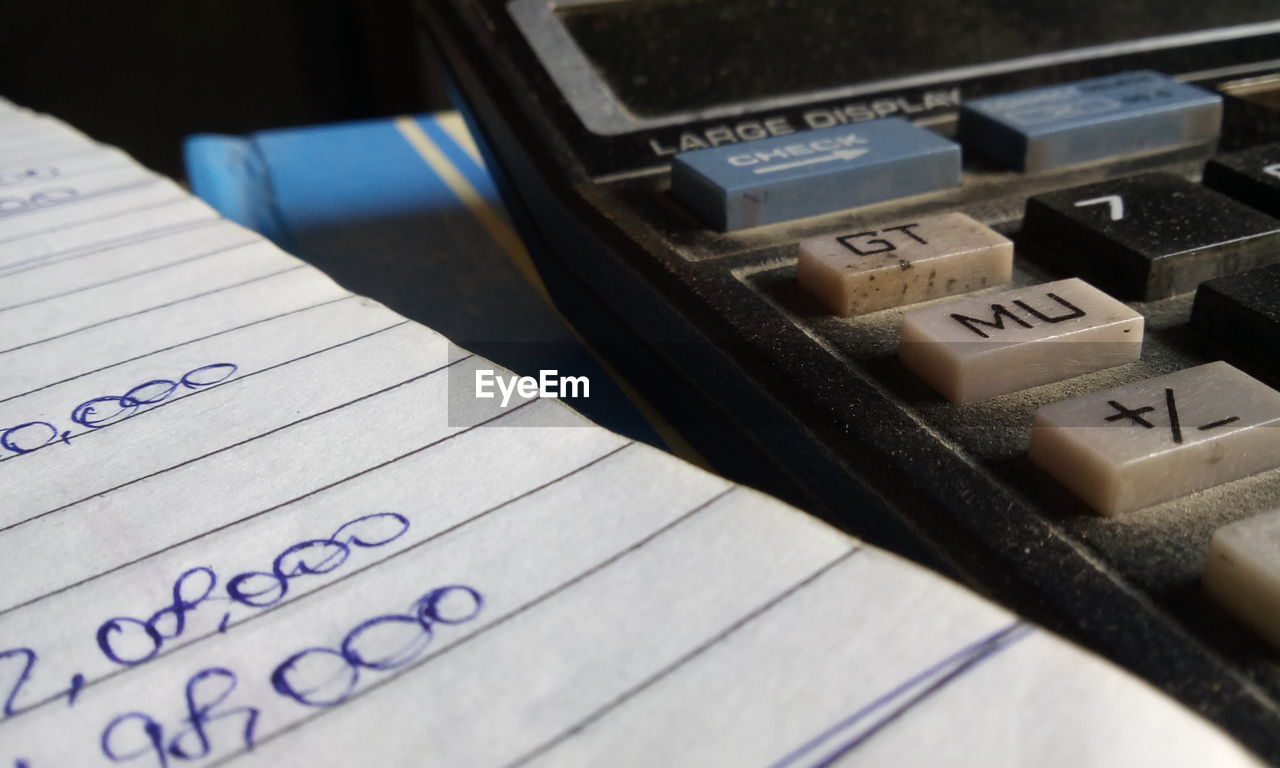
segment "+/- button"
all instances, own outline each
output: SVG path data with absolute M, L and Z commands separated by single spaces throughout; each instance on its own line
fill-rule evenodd
M 1087 394 L 1041 407 L 1035 416 L 1029 453 L 1032 461 L 1105 516 L 1124 513 L 1280 466 L 1280 394 L 1224 362 L 1216 362 L 1094 393 Z
M 1280 264 L 1217 279 L 1203 283 L 1197 291 L 1190 322 L 1196 330 L 1257 366 L 1280 378 Z
M 1123 299 L 1154 300 L 1193 290 L 1203 281 L 1280 261 L 1280 222 L 1221 194 L 1171 174 L 1151 173 L 1037 195 L 1028 199 L 1022 232 L 1026 240 L 1057 256 L 1072 271 Z
M 807 239 L 800 243 L 796 279 L 835 315 L 851 316 L 1000 285 L 1010 280 L 1013 250 L 1011 241 L 964 214 L 957 212 L 865 230 L 845 230 Z
M 1080 280 L 1075 278 L 913 310 L 904 315 L 900 334 L 899 355 L 902 364 L 954 403 L 967 403 L 1084 374 L 1136 360 L 1140 355 L 1144 323 L 1142 315 Z
M 1221 130 L 1222 100 L 1219 95 L 1151 71 L 1136 71 L 1055 86 L 977 99 L 962 105 L 957 132 L 964 145 L 981 149 L 985 154 L 1009 166 L 1031 173 L 1127 154 L 1157 151 L 1216 139 Z
M 1272 216 L 1280 217 L 1280 144 L 1270 144 L 1243 151 L 1219 156 L 1206 164 L 1203 179 L 1205 185 Z
M 960 146 L 898 117 L 801 132 L 745 143 L 684 152 L 675 157 L 672 167 L 672 194 L 711 226 L 724 232 L 825 213 L 960 185 Z

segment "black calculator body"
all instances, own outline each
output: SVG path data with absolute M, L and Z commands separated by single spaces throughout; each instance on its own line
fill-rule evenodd
M 717 469 L 739 482 L 763 488 L 854 534 L 936 568 L 1139 674 L 1220 725 L 1265 758 L 1280 765 L 1280 663 L 1266 645 L 1209 601 L 1198 585 L 1209 538 L 1223 524 L 1280 506 L 1280 470 L 1273 470 L 1121 517 L 1102 518 L 1027 459 L 1029 432 L 1037 407 L 1080 393 L 1224 359 L 1275 388 L 1280 379 L 1255 348 L 1228 348 L 1189 325 L 1194 291 L 1129 304 L 1147 320 L 1141 359 L 1125 366 L 959 406 L 948 402 L 900 365 L 895 350 L 900 310 L 843 319 L 822 308 L 795 280 L 797 242 L 835 229 L 855 233 L 959 210 L 1015 241 L 1013 287 L 1077 276 L 1021 228 L 1029 197 L 1161 171 L 1197 183 L 1207 161 L 1219 154 L 1280 141 L 1280 112 L 1267 103 L 1268 76 L 1280 72 L 1280 9 L 1273 1 L 1036 3 L 945 0 L 892 4 L 805 0 L 428 0 L 419 6 L 428 34 L 444 56 L 516 224 L 563 313 Z M 671 195 L 670 163 L 677 152 L 757 142 L 788 132 L 901 117 L 946 137 L 955 134 L 958 108 L 968 99 L 1136 70 L 1156 71 L 1224 95 L 1222 133 L 1218 140 L 1031 173 L 1004 168 L 966 149 L 961 187 L 729 232 L 718 232 Z

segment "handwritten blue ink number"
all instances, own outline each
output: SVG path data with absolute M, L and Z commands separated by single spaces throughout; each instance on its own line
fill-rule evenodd
M 292 545 L 279 554 L 273 562 L 271 572 L 252 571 L 239 574 L 228 581 L 226 591 L 232 600 L 247 606 L 260 608 L 273 606 L 286 596 L 292 579 L 331 572 L 345 563 L 353 547 L 374 548 L 387 544 L 403 535 L 410 525 L 408 519 L 396 513 L 376 513 L 357 518 L 341 526 L 329 538 L 308 540 Z
M 220 383 L 234 374 L 238 367 L 231 363 L 213 363 L 193 369 L 175 381 L 160 379 L 148 381 L 133 387 L 123 395 L 111 395 L 96 397 L 81 403 L 72 410 L 69 418 L 77 424 L 93 430 L 132 416 L 142 407 L 163 402 L 181 388 L 194 390 Z M 70 444 L 71 432 L 59 430 L 54 424 L 43 421 L 30 421 L 0 431 L 0 447 L 17 454 L 29 453 L 60 439 Z
M 8 169 L 0 172 L 0 187 L 10 186 L 22 183 L 44 181 L 56 178 L 62 174 L 56 166 L 49 166 L 34 166 L 17 169 Z
M 44 700 L 33 703 L 25 707 L 20 707 L 16 701 L 20 693 L 29 682 L 38 660 L 36 652 L 29 648 L 12 648 L 0 651 L 0 664 L 10 658 L 21 659 L 21 669 L 12 684 L 0 707 L 0 719 L 9 718 L 40 706 Z M 84 676 L 78 673 L 72 676 L 69 687 L 65 690 L 50 697 L 47 700 L 63 696 L 67 698 L 68 705 L 74 705 L 76 698 L 85 682 Z
M 483 608 L 483 599 L 479 592 L 467 586 L 451 585 L 431 590 L 416 601 L 407 613 L 382 615 L 363 621 L 347 633 L 338 649 L 319 647 L 308 648 L 291 655 L 274 670 L 271 677 L 272 686 L 280 694 L 308 707 L 329 707 L 345 702 L 357 688 L 362 670 L 387 671 L 401 668 L 417 659 L 432 642 L 435 625 L 458 625 L 474 619 Z
M 329 707 L 345 701 L 357 688 L 361 671 L 386 671 L 404 667 L 419 657 L 431 643 L 436 627 L 463 624 L 478 616 L 485 602 L 479 592 L 468 586 L 450 585 L 431 590 L 415 601 L 407 613 L 380 615 L 362 622 L 347 633 L 339 649 L 313 647 L 290 656 L 272 672 L 271 682 L 277 692 L 308 707 Z M 111 719 L 100 735 L 100 750 L 111 762 L 124 762 L 149 757 L 165 768 L 173 761 L 204 760 L 216 750 L 208 725 L 228 719 L 239 719 L 241 747 L 252 751 L 260 710 L 252 706 L 227 704 L 238 685 L 236 673 L 224 667 L 209 667 L 188 678 L 184 692 L 186 714 L 175 729 L 170 729 L 149 714 L 141 711 L 125 712 Z M 346 670 L 346 678 L 335 693 L 330 666 L 336 663 Z M 386 637 L 381 637 L 389 627 L 397 635 L 407 631 L 409 636 L 390 638 L 401 642 L 387 650 Z M 317 682 L 305 688 L 303 677 Z
M 34 421 L 17 425 L 0 432 L 0 446 L 9 451 L 20 454 L 29 452 L 55 441 L 58 435 L 57 428 L 48 422 Z M 40 433 L 47 429 L 48 433 L 43 440 L 39 441 Z
M 406 533 L 410 525 L 408 517 L 392 512 L 380 512 L 361 516 L 344 523 L 328 538 L 307 540 L 287 547 L 273 561 L 271 572 L 250 571 L 234 575 L 225 585 L 226 598 L 215 595 L 219 580 L 214 570 L 205 566 L 192 567 L 180 574 L 171 587 L 171 603 L 158 610 L 146 619 L 124 616 L 108 619 L 99 626 L 96 637 L 99 648 L 108 659 L 123 666 L 132 666 L 146 662 L 157 655 L 166 642 L 179 638 L 186 629 L 188 614 L 212 600 L 227 600 L 252 608 L 265 608 L 275 605 L 287 595 L 292 581 L 302 577 L 329 573 L 346 563 L 353 547 L 376 548 L 390 543 Z
M 114 718 L 103 731 L 100 741 L 101 750 L 106 757 L 114 762 L 123 762 L 149 755 L 155 756 L 161 768 L 168 767 L 170 757 L 185 761 L 198 760 L 207 757 L 214 749 L 207 726 L 223 719 L 243 717 L 242 742 L 246 749 L 252 749 L 259 710 L 255 707 L 241 706 L 218 710 L 237 687 L 237 676 L 227 668 L 213 667 L 196 672 L 185 685 L 185 700 L 187 715 L 182 722 L 183 726 L 172 736 L 166 736 L 164 727 L 149 715 L 142 712 L 128 712 Z M 128 752 L 121 752 L 117 734 L 131 724 L 137 724 L 142 733 L 141 745 Z

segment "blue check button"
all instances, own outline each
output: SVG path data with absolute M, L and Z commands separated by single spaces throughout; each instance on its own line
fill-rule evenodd
M 676 156 L 672 169 L 672 194 L 711 226 L 724 232 L 811 216 L 960 185 L 960 146 L 901 118 L 892 118 L 794 133 L 746 143 L 686 152 Z

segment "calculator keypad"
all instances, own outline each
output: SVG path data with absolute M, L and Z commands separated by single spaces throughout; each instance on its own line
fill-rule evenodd
M 1154 300 L 1193 290 L 1203 281 L 1280 261 L 1280 222 L 1221 194 L 1169 173 L 1151 173 L 1032 196 L 1027 203 L 1022 236 L 1061 261 L 1068 269 L 1122 299 Z
M 1012 279 L 1014 247 L 1006 237 L 959 211 L 841 229 L 798 242 L 795 275 L 800 288 L 836 317 L 855 318 L 907 306 L 896 329 L 898 362 L 953 404 L 969 404 L 1141 361 L 1146 316 L 1122 301 L 1157 301 L 1198 289 L 1190 325 L 1262 370 L 1280 373 L 1280 220 L 1267 214 L 1280 214 L 1280 143 L 1219 157 L 1208 164 L 1204 185 L 1164 172 L 1125 176 L 1028 196 L 1018 238 L 1020 252 L 1075 277 L 996 293 L 983 292 Z M 1051 402 L 1035 412 L 1028 451 L 1030 460 L 1105 516 L 1128 512 L 1280 466 L 1280 393 L 1222 361 L 1099 391 Z M 913 164 L 934 153 L 932 140 L 916 146 L 919 128 L 892 118 L 682 154 L 673 163 L 673 193 L 721 229 L 731 230 L 902 196 Z M 963 144 L 1029 172 L 1211 141 L 1219 132 L 1221 100 L 1217 95 L 1148 71 L 969 101 L 962 110 L 958 132 Z M 868 331 L 893 320 L 879 315 L 867 318 Z M 822 143 L 848 141 L 842 156 Z M 934 299 L 973 294 L 943 303 Z
M 677 259 L 706 282 L 698 292 L 749 348 L 748 370 L 840 468 L 814 475 L 812 455 L 795 442 L 767 452 L 835 511 L 844 506 L 843 488 L 829 482 L 846 468 L 942 549 L 995 585 L 1034 585 L 1023 605 L 1053 606 L 1090 641 L 1167 686 L 1198 685 L 1186 701 L 1210 709 L 1249 699 L 1227 685 L 1236 673 L 1266 685 L 1268 708 L 1280 702 L 1280 668 L 1261 658 L 1241 658 L 1237 637 L 1202 603 L 1197 585 L 1211 531 L 1242 516 L 1280 507 L 1280 394 L 1267 386 L 1280 384 L 1275 310 L 1280 289 L 1258 279 L 1280 256 L 1272 204 L 1214 176 L 1219 166 L 1266 188 L 1279 161 L 1261 149 L 1217 158 L 1200 184 L 1192 182 L 1213 152 L 1211 142 L 1135 146 L 1141 132 L 1109 136 L 1114 127 L 1099 119 L 1079 136 L 1100 146 L 1106 162 L 1074 156 L 1061 168 L 1045 147 L 1015 147 L 1028 174 L 996 168 L 961 127 L 967 162 L 962 187 L 884 204 L 854 203 L 817 217 L 725 236 L 672 215 L 662 178 L 615 181 L 624 200 L 643 200 L 639 213 Z M 959 282 L 957 296 L 917 293 L 902 273 L 929 277 L 908 253 L 936 242 L 913 225 L 964 213 L 1015 243 L 1009 284 Z M 1059 340 L 1052 334 L 1096 315 L 1075 292 L 1086 284 L 1124 311 L 1111 326 L 1123 339 Z M 1187 659 L 1226 659 L 1196 676 L 1180 666 Z M 1223 143 L 1247 147 L 1234 118 Z M 1244 372 L 1214 361 L 1224 354 L 1228 345 Z M 1204 111 L 1203 137 L 1217 133 L 1216 120 Z M 1269 129 L 1247 135 L 1280 142 L 1280 133 Z M 1193 291 L 1208 280 L 1191 319 Z M 1280 737 L 1269 736 L 1272 757 L 1280 754 Z M 1091 120 L 1095 102 L 1073 116 Z M 1075 278 L 1076 288 L 1058 289 L 1062 278 Z M 1116 350 L 1109 360 L 1082 353 Z M 752 140 L 733 151 L 764 145 Z M 1039 116 L 1056 120 L 1053 106 Z
M 961 212 L 939 216 L 905 221 L 868 230 L 847 230 L 807 239 L 799 244 L 797 280 L 832 313 L 846 317 L 1001 285 L 1010 279 L 1014 246 L 1008 239 Z

